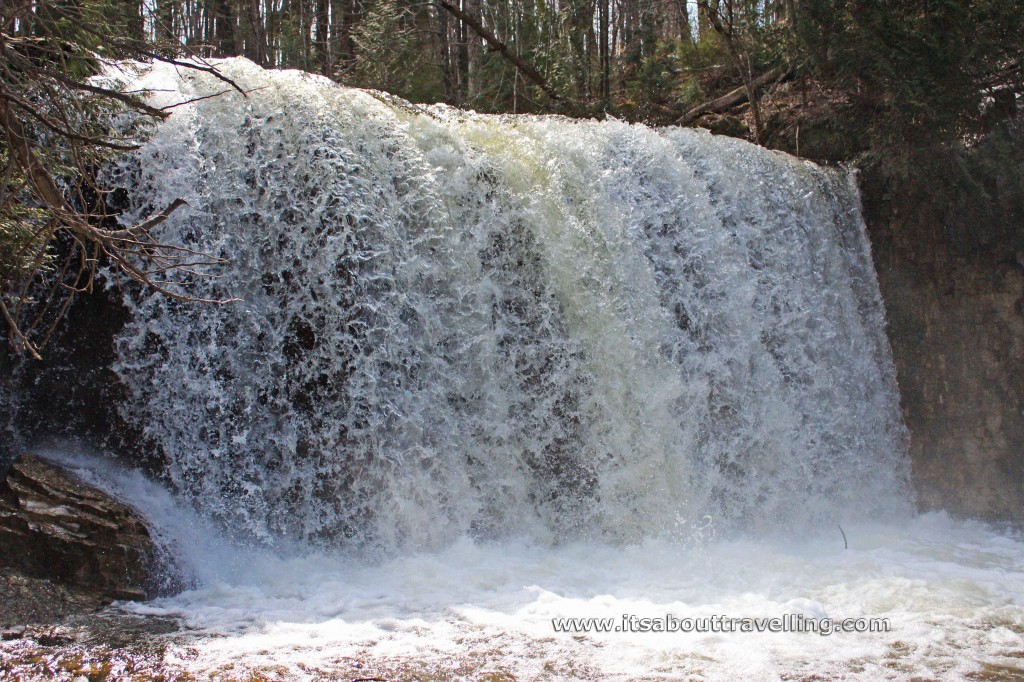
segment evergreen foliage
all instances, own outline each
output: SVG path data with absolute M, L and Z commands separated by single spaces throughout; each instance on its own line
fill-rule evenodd
M 843 97 L 832 108 L 832 113 L 848 136 L 857 141 L 856 150 L 869 161 L 893 166 L 910 163 L 938 145 L 973 141 L 1001 119 L 1012 118 L 1020 107 L 1018 101 L 1024 90 L 1024 1 L 978 0 L 967 2 L 948 0 L 904 0 L 897 2 L 837 0 L 804 0 L 797 22 L 797 50 L 801 61 L 807 65 L 807 75 L 825 83 Z

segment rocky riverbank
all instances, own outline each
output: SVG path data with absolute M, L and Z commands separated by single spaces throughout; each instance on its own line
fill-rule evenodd
M 181 630 L 176 620 L 164 618 L 133 616 L 99 603 L 94 594 L 68 588 L 5 569 L 0 574 L 0 617 L 3 640 L 0 644 L 0 679 L 27 682 L 33 680 L 61 680 L 79 682 L 104 682 L 110 680 L 188 680 L 193 678 L 172 661 L 165 660 L 170 634 Z

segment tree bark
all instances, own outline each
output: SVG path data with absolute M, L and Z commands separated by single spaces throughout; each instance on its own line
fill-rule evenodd
M 600 97 L 603 108 L 607 108 L 610 104 L 610 47 L 609 43 L 610 13 L 609 0 L 598 0 L 599 10 L 599 39 L 600 83 Z
M 330 76 L 333 70 L 333 57 L 329 22 L 330 8 L 329 0 L 317 0 L 316 11 L 316 41 L 317 63 L 318 69 L 322 75 Z
M 212 5 L 213 16 L 209 20 L 212 24 L 212 43 L 215 55 L 219 57 L 228 57 L 237 54 L 235 42 L 236 38 L 236 20 L 232 3 L 227 0 L 219 0 Z
M 473 102 L 478 98 L 483 89 L 480 72 L 482 64 L 482 46 L 479 36 L 474 33 L 466 35 L 466 79 L 464 95 L 467 102 Z M 479 22 L 481 14 L 481 0 L 464 0 L 463 7 L 467 14 Z
M 439 40 L 438 45 L 445 99 L 448 104 L 457 105 L 458 101 L 455 85 L 452 76 L 453 71 L 450 44 L 450 35 L 448 19 L 448 13 L 439 9 L 437 13 Z
M 250 43 L 247 47 L 246 56 L 261 66 L 268 66 L 268 53 L 266 25 L 260 15 L 260 0 L 248 0 L 246 13 L 250 29 Z

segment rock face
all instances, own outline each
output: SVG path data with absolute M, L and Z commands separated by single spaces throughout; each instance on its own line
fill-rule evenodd
M 906 421 L 912 433 L 912 457 L 919 506 L 922 510 L 945 509 L 958 515 L 994 521 L 1024 522 L 1024 309 L 1024 268 L 1006 263 L 996 264 L 949 258 L 946 266 L 958 273 L 949 287 L 942 289 L 908 272 L 906 267 L 888 269 L 880 275 L 891 321 L 891 332 Z
M 121 304 L 117 289 L 98 286 L 94 293 L 76 297 L 66 316 L 42 351 L 43 361 L 12 352 L 9 344 L 0 344 L 0 479 L 4 476 L 9 465 L 28 449 L 28 444 L 64 437 L 83 444 L 86 448 L 120 453 L 128 461 L 136 458 L 144 469 L 150 464 L 159 469 L 149 450 L 142 451 L 142 436 L 120 418 L 117 407 L 124 401 L 124 389 L 111 367 L 115 357 L 113 338 L 121 328 L 128 313 Z
M 923 510 L 943 509 L 960 516 L 1024 525 L 1024 229 L 1024 120 L 1020 125 L 940 167 L 924 169 L 915 188 L 869 180 L 864 192 L 865 210 L 874 248 L 875 262 L 890 324 L 889 332 L 907 425 L 911 432 L 911 452 L 918 506 Z
M 23 455 L 14 464 L 0 486 L 0 566 L 13 568 L 27 575 L 87 589 L 106 599 L 144 599 L 153 595 L 159 582 L 156 578 L 159 554 L 145 523 L 135 511 L 55 465 L 32 455 Z
M 0 568 L 0 640 L 18 639 L 25 634 L 27 625 L 45 625 L 57 623 L 71 616 L 94 613 L 102 608 L 110 598 L 94 594 L 91 590 L 81 589 L 28 576 L 11 568 Z

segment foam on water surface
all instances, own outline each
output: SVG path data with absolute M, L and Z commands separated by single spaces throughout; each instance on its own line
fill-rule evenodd
M 352 673 L 348 658 L 448 674 L 464 666 L 478 680 L 482 671 L 504 671 L 520 679 L 764 679 L 800 679 L 803 675 L 867 680 L 927 678 L 956 679 L 989 663 L 1017 669 L 1024 638 L 1024 585 L 1021 580 L 1021 543 L 935 515 L 898 530 L 880 526 L 848 527 L 854 545 L 845 552 L 836 533 L 792 544 L 729 541 L 696 551 L 656 541 L 628 547 L 582 543 L 553 548 L 513 542 L 479 545 L 466 540 L 438 553 L 409 556 L 377 565 L 364 565 L 326 556 L 264 562 L 235 583 L 221 583 L 145 608 L 184 616 L 191 625 L 229 634 L 203 641 L 194 664 L 199 668 L 286 665 L 293 676 L 305 665 L 312 678 L 318 672 Z M 813 618 L 877 617 L 890 619 L 891 631 L 883 634 L 743 633 L 554 633 L 551 619 L 565 617 L 622 618 L 624 613 L 642 617 L 773 617 L 788 613 Z
M 1017 534 L 930 513 L 897 524 L 856 523 L 845 526 L 848 549 L 838 528 L 822 528 L 799 539 L 772 538 L 677 542 L 657 538 L 630 545 L 581 541 L 552 546 L 527 538 L 482 542 L 464 538 L 443 549 L 374 561 L 337 551 L 276 551 L 237 544 L 157 485 L 100 459 L 52 451 L 44 453 L 137 506 L 155 525 L 165 546 L 176 547 L 181 569 L 195 587 L 179 595 L 119 607 L 135 614 L 179 617 L 187 630 L 175 637 L 165 661 L 198 674 L 240 679 L 253 672 L 295 680 L 384 675 L 389 678 L 480 679 L 501 673 L 520 679 L 688 679 L 701 680 L 856 679 L 1017 679 L 1024 674 L 1024 541 Z M 887 618 L 889 631 L 821 634 L 813 632 L 555 632 L 553 618 L 610 618 L 620 627 L 624 618 L 772 618 L 787 614 L 813 619 Z
M 48 452 L 54 458 L 134 504 L 154 523 L 165 546 L 176 547 L 181 569 L 195 587 L 181 594 L 142 604 L 120 604 L 129 613 L 178 617 L 188 633 L 175 635 L 165 661 L 198 674 L 243 679 L 252 672 L 295 680 L 383 674 L 390 679 L 480 679 L 501 673 L 519 679 L 689 679 L 700 680 L 857 679 L 1014 679 L 1024 674 L 1024 543 L 1018 535 L 932 513 L 899 524 L 855 523 L 844 527 L 850 548 L 846 550 L 839 529 L 823 528 L 798 540 L 778 538 L 677 542 L 656 539 L 628 545 L 581 541 L 552 546 L 524 538 L 482 543 L 465 537 L 444 549 L 373 561 L 336 551 L 273 552 L 264 547 L 240 546 L 153 483 L 95 458 Z M 808 619 L 886 618 L 888 631 L 821 634 L 813 632 L 555 632 L 553 618 L 612 618 L 615 626 L 625 626 L 624 618 L 781 618 L 788 613 Z

